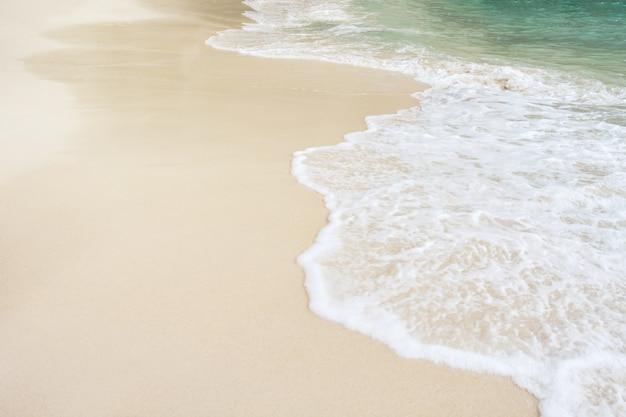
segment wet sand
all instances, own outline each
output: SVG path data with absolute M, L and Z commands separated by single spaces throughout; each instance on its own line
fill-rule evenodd
M 315 316 L 308 310 L 302 272 L 294 258 L 311 244 L 328 215 L 319 196 L 295 181 L 289 172 L 292 153 L 308 147 L 338 143 L 346 133 L 363 129 L 365 115 L 391 113 L 417 103 L 408 95 L 419 87 L 412 79 L 389 73 L 321 63 L 259 59 L 211 49 L 203 42 L 216 31 L 241 25 L 243 6 L 237 1 L 184 0 L 174 6 L 155 0 L 90 3 L 83 0 L 60 0 L 53 6 L 40 0 L 28 5 L 3 5 L 4 29 L 3 83 L 12 92 L 1 101 L 8 128 L 3 129 L 4 160 L 12 162 L 0 178 L 0 412 L 8 416 L 136 416 L 140 417 L 249 416 L 537 416 L 537 401 L 507 379 L 456 370 L 427 362 L 402 359 L 382 344 Z M 33 8 L 41 12 L 30 20 Z

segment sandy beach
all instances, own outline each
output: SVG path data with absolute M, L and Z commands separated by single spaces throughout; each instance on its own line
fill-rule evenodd
M 340 142 L 344 134 L 363 129 L 366 115 L 391 113 L 418 103 L 408 95 L 420 87 L 412 79 L 391 73 L 320 63 L 252 58 L 210 48 L 203 42 L 217 31 L 242 25 L 244 6 L 236 0 L 183 0 L 173 6 L 159 0 L 92 2 L 80 0 L 2 4 L 2 109 L 0 194 L 0 416 L 75 417 L 348 416 L 537 416 L 537 400 L 507 379 L 457 370 L 427 362 L 403 359 L 381 343 L 315 316 L 308 310 L 302 272 L 295 260 L 325 223 L 327 213 L 319 196 L 299 183 L 289 174 L 292 153 L 306 148 Z

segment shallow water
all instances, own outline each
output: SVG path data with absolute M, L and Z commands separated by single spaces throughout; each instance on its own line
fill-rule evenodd
M 626 416 L 626 120 L 626 1 L 520 1 L 454 0 L 384 1 L 362 0 L 333 2 L 249 0 L 253 22 L 243 29 L 223 32 L 208 41 L 211 45 L 260 56 L 316 59 L 406 72 L 432 86 L 418 95 L 421 105 L 394 114 L 368 117 L 368 131 L 348 134 L 345 142 L 335 146 L 309 149 L 296 154 L 292 172 L 302 182 L 323 195 L 331 212 L 329 225 L 321 231 L 315 244 L 298 259 L 305 271 L 313 311 L 383 341 L 403 356 L 428 359 L 464 368 L 506 375 L 538 397 L 543 416 Z

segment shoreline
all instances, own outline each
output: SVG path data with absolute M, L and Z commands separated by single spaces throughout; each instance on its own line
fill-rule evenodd
M 419 85 L 406 76 L 333 64 L 253 58 L 213 49 L 203 43 L 212 33 L 241 23 L 243 6 L 237 2 L 189 0 L 174 8 L 155 1 L 141 1 L 151 17 L 134 20 L 98 22 L 99 15 L 82 8 L 76 19 L 85 22 L 45 32 L 60 48 L 42 50 L 24 60 L 30 73 L 70 88 L 72 99 L 63 104 L 71 114 L 66 144 L 32 167 L 0 184 L 2 231 L 0 269 L 6 277 L 0 299 L 0 365 L 1 369 L 0 410 L 12 416 L 194 416 L 219 415 L 264 416 L 382 415 L 537 416 L 537 401 L 509 380 L 398 357 L 384 345 L 314 315 L 308 310 L 302 271 L 294 261 L 311 243 L 327 218 L 320 196 L 295 181 L 289 170 L 294 151 L 341 142 L 343 134 L 363 129 L 365 116 L 393 112 L 418 103 L 408 95 Z M 80 2 L 65 0 L 68 9 Z

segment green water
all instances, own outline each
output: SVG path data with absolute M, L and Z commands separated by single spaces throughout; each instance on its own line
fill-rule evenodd
M 355 0 L 355 8 L 375 21 L 379 41 L 386 42 L 419 44 L 433 51 L 485 62 L 521 64 L 540 66 L 567 71 L 621 85 L 626 85 L 626 1 L 562 0 L 395 0 L 389 1 Z

